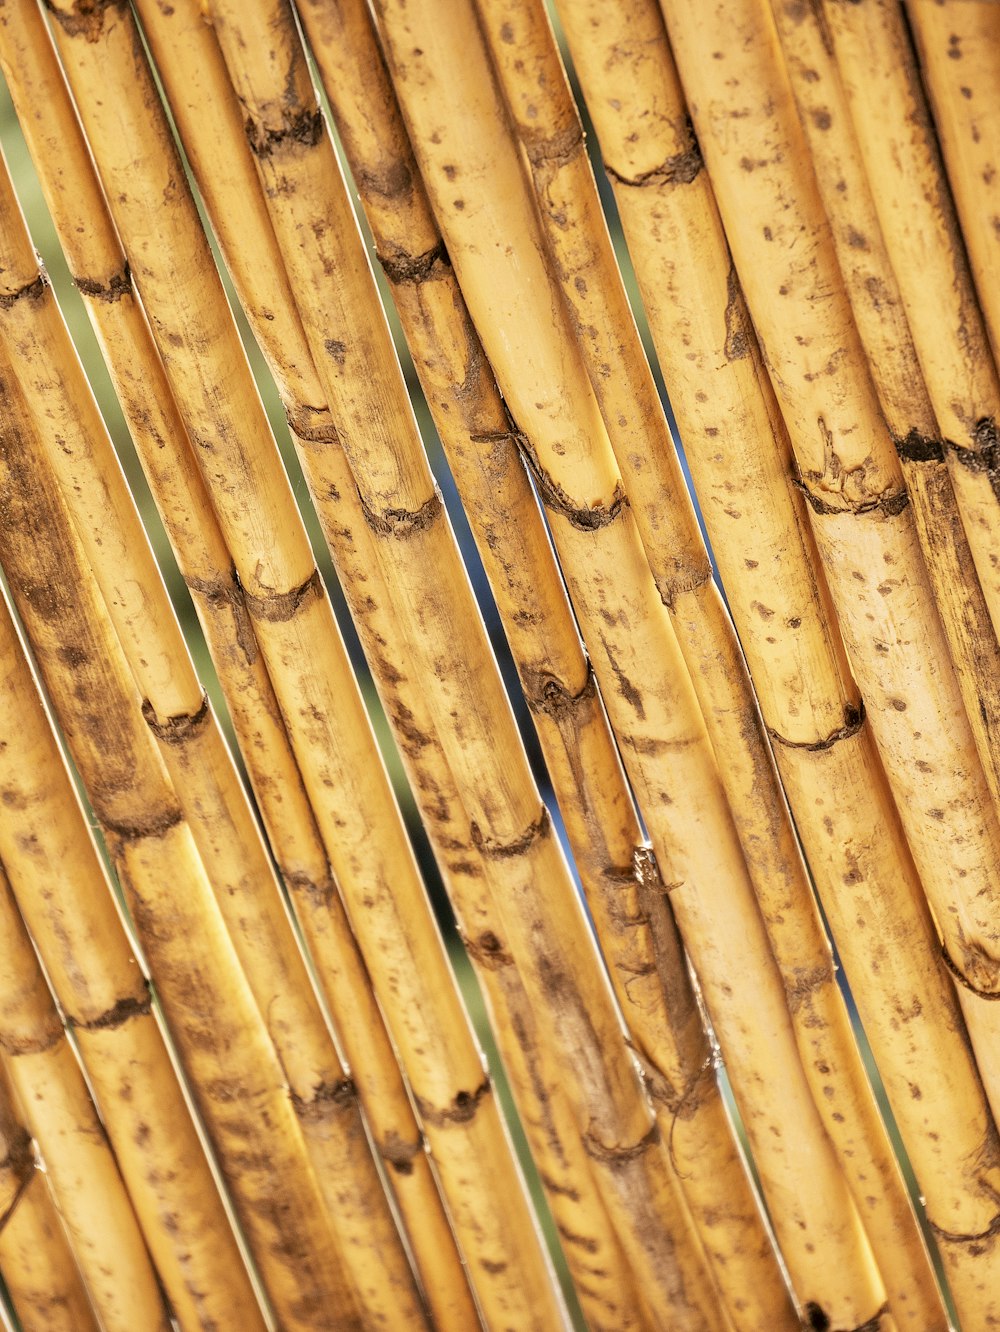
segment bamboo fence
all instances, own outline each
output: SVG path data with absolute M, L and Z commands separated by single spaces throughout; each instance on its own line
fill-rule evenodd
M 370 1329 L 986 1332 L 1000 1322 L 1000 5 L 986 0 L 0 0 L 0 832 L 0 1324 L 27 1332 Z

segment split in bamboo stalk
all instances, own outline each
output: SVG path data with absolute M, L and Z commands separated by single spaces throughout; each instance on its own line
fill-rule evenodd
M 255 1299 L 151 1005 L 148 988 L 122 924 L 113 895 L 33 677 L 5 607 L 0 614 L 0 787 L 6 795 L 0 826 L 0 860 L 7 861 L 16 901 L 67 1021 L 74 1028 L 77 1046 L 158 1272 L 176 1315 L 185 1329 L 213 1322 L 221 1327 L 239 1311 L 240 1326 L 249 1323 Z
M 918 48 L 924 83 L 930 98 L 939 139 L 983 318 L 988 329 L 995 364 L 1000 366 L 1000 285 L 996 277 L 1000 256 L 1000 160 L 1000 9 L 994 4 L 909 0 L 905 13 Z
M 892 443 L 874 398 L 814 181 L 800 169 L 806 153 L 768 9 L 750 2 L 704 23 L 685 2 L 666 6 L 667 19 L 696 127 L 752 314 L 765 346 L 826 571 L 872 727 L 921 876 L 944 928 L 950 927 L 941 893 L 959 880 L 989 891 L 987 866 L 996 864 L 997 842 L 988 790 L 975 752 L 917 544 Z M 994 1131 L 973 1113 L 983 1135 L 964 1156 L 962 1193 L 945 1190 L 931 1215 L 957 1303 L 972 1318 L 995 1317 L 996 1241 L 989 1238 L 995 1207 L 987 1180 L 997 1167 Z M 734 30 L 721 75 L 712 30 L 723 21 Z M 774 210 L 779 191 L 785 208 Z
M 898 288 L 862 164 L 826 28 L 818 10 L 807 12 L 775 4 L 774 12 L 800 114 L 853 314 L 886 422 L 893 435 L 925 559 L 979 755 L 995 804 L 1000 808 L 1000 759 L 993 739 L 1000 731 L 1000 652 L 952 488 L 939 429 L 926 390 Z
M 193 440 L 244 589 L 254 625 L 339 885 L 349 902 L 355 929 L 425 1123 L 462 1248 L 481 1304 L 501 1318 L 521 1309 L 544 1326 L 559 1322 L 561 1315 L 511 1151 L 438 935 L 352 673 L 261 407 L 134 30 L 104 13 L 83 32 L 71 21 L 57 24 L 61 49 L 115 218 L 183 417 Z M 146 240 L 151 217 L 158 230 L 153 244 Z M 216 391 L 219 381 L 228 384 L 224 401 Z M 171 207 L 160 206 L 169 182 Z M 143 144 L 142 162 L 135 162 L 136 143 Z M 124 119 L 133 133 L 122 136 Z
M 97 1314 L 108 1332 L 133 1332 L 138 1327 L 164 1332 L 171 1326 L 155 1273 L 117 1163 L 14 900 L 6 875 L 0 870 L 0 1049 L 5 1067 L 44 1159 L 47 1175 Z M 13 748 L 17 740 L 3 736 L 4 748 Z
M 23 1332 L 98 1332 L 99 1326 L 50 1193 L 44 1171 L 37 1169 L 31 1138 L 16 1111 L 11 1088 L 0 1063 L 0 1271 Z
M 768 1180 L 779 1237 L 791 1251 L 800 1286 L 829 1284 L 830 1264 L 820 1273 L 802 1240 L 805 1215 L 788 1224 L 806 1186 L 827 1191 L 827 1203 L 809 1208 L 810 1221 L 823 1216 L 832 1242 L 843 1246 L 842 1284 L 853 1291 L 844 1316 L 870 1317 L 883 1298 L 856 1215 L 805 1086 L 781 987 L 749 883 L 695 698 L 630 518 L 583 364 L 565 350 L 573 337 L 560 314 L 561 298 L 539 261 L 545 242 L 531 230 L 533 216 L 515 147 L 495 132 L 504 120 L 471 12 L 459 4 L 443 24 L 410 7 L 404 17 L 394 5 L 381 8 L 390 62 L 451 258 L 505 393 L 530 441 L 567 579 L 642 808 L 668 882 L 698 882 L 700 897 L 672 891 L 675 912 L 700 976 L 724 1051 L 730 1058 L 738 1098 L 752 1086 L 756 1104 L 741 1103 L 759 1157 L 766 1161 L 775 1138 L 763 1128 L 770 1121 L 778 1132 L 789 1107 L 787 1084 L 780 1105 L 767 1106 L 748 1054 L 763 1024 L 777 1043 L 789 1043 L 780 1058 L 801 1097 L 802 1122 L 815 1137 L 806 1170 L 772 1157 Z M 730 979 L 752 969 L 775 1020 L 750 1026 Z M 507 255 L 526 229 L 528 234 L 516 247 L 519 279 L 517 315 L 512 319 Z M 732 882 L 746 885 L 738 928 L 728 904 Z M 693 849 L 713 865 L 678 867 L 677 848 Z M 703 891 L 711 884 L 726 892 L 727 906 L 714 911 Z M 669 750 L 674 782 L 660 776 Z M 717 922 L 734 925 L 723 945 Z M 488 202 L 480 195 L 480 183 L 489 181 Z M 534 294 L 538 308 L 524 305 L 527 292 Z M 815 1171 L 818 1159 L 829 1163 L 822 1176 Z M 421 56 L 412 56 L 418 30 Z
M 450 460 L 538 729 L 549 770 L 633 1042 L 644 1057 L 662 1127 L 671 1137 L 671 1155 L 726 1304 L 741 1327 L 777 1326 L 789 1309 L 711 1071 L 712 1061 L 665 896 L 656 912 L 663 925 L 644 920 L 648 910 L 633 860 L 641 835 L 594 677 L 589 669 L 537 504 L 516 449 L 513 431 L 459 291 L 424 191 L 366 9 L 361 3 L 329 8 L 311 3 L 299 6 L 338 121 L 340 132 L 434 419 Z M 446 859 L 451 891 L 466 928 L 466 944 L 488 989 L 492 972 L 486 918 L 471 906 L 470 885 L 455 881 L 454 856 Z M 663 944 L 658 969 L 654 938 Z
M 877 2 L 860 5 L 858 18 L 851 21 L 832 11 L 820 18 L 826 42 L 833 41 L 835 62 L 846 99 L 849 142 L 863 161 L 878 223 L 892 267 L 937 426 L 928 437 L 945 457 L 995 631 L 1000 630 L 1000 567 L 995 552 L 1000 533 L 1000 509 L 990 473 L 999 442 L 1000 384 L 973 284 L 910 41 L 898 6 Z M 994 735 L 976 736 L 993 781 L 995 801 L 1000 809 Z M 996 702 L 990 695 L 990 721 L 996 720 Z
M 923 1326 L 943 1314 L 903 1182 L 869 1087 L 845 1005 L 835 979 L 831 955 L 792 826 L 740 645 L 716 583 L 659 399 L 638 335 L 604 220 L 584 143 L 582 127 L 545 10 L 539 2 L 512 6 L 509 0 L 477 0 L 502 84 L 531 167 L 547 241 L 660 595 L 668 610 L 700 704 L 774 954 L 789 995 L 793 1023 L 813 1096 L 840 1159 L 884 1277 L 894 1272 L 889 1304 L 923 1290 L 914 1315 Z

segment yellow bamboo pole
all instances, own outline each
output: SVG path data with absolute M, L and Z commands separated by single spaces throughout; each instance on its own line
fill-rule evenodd
M 534 494 L 516 449 L 513 430 L 447 258 L 422 185 L 367 9 L 359 1 L 334 7 L 311 3 L 299 6 L 419 375 L 459 488 L 538 731 L 550 775 L 633 1043 L 643 1056 L 662 1128 L 671 1135 L 671 1156 L 727 1307 L 743 1326 L 779 1325 L 789 1304 L 737 1152 L 711 1068 L 712 1060 L 666 900 L 662 899 L 659 928 L 650 919 L 633 861 L 642 837 L 593 674 L 587 662 Z M 474 960 L 482 955 L 475 932 L 466 936 Z M 459 901 L 461 917 L 476 921 L 476 910 Z M 479 963 L 486 986 L 493 971 Z M 656 938 L 664 940 L 658 967 Z
M 56 20 L 60 47 L 105 188 L 173 388 L 212 494 L 325 843 L 433 1149 L 457 1233 L 484 1309 L 525 1311 L 526 1318 L 558 1322 L 551 1282 L 503 1126 L 427 902 L 367 717 L 243 354 L 133 27 L 103 14 L 80 27 L 72 17 Z M 135 128 L 134 138 L 121 135 L 122 116 Z M 110 78 L 116 90 L 113 110 L 105 93 Z M 162 209 L 163 189 L 169 185 L 170 208 Z M 216 391 L 219 381 L 228 384 L 224 400 Z M 133 147 L 144 145 L 138 168 Z
M 650 1109 L 624 1043 L 605 977 L 596 965 L 593 943 L 549 819 L 535 788 L 453 535 L 428 466 L 333 149 L 323 127 L 291 10 L 281 4 L 255 6 L 249 14 L 220 3 L 213 11 L 224 55 L 252 126 L 248 132 L 299 309 L 377 547 L 379 563 L 393 591 L 395 616 L 422 671 L 430 715 L 472 822 L 472 837 L 487 862 L 512 954 L 536 1002 L 556 1003 L 564 1017 L 552 1032 L 569 1094 L 586 1129 L 584 1140 L 625 1244 L 643 1263 L 650 1297 L 666 1302 L 679 1325 L 702 1326 L 714 1315 L 715 1300 L 677 1204 Z M 310 485 L 323 515 L 331 479 L 314 456 Z M 322 290 L 302 282 L 309 270 L 338 276 Z M 305 142 L 288 130 L 299 123 L 317 126 Z
M 926 3 L 922 0 L 910 0 L 905 12 L 919 52 L 922 75 L 933 108 L 935 124 L 983 318 L 988 329 L 995 363 L 1000 366 L 1000 291 L 995 274 L 1000 255 L 1000 179 L 998 175 L 997 147 L 1000 139 L 1000 12 L 992 3 Z
M 899 5 L 866 0 L 862 5 L 822 7 L 885 243 L 888 250 L 928 394 L 942 437 L 954 489 L 995 631 L 1000 632 L 1000 568 L 995 555 L 1000 533 L 1000 509 L 993 470 L 1000 440 L 1000 380 L 992 355 L 907 28 Z
M 525 433 L 571 592 L 640 805 L 730 1068 L 786 1258 L 805 1301 L 817 1296 L 843 1301 L 844 1318 L 870 1316 L 883 1300 L 856 1214 L 807 1090 L 779 976 L 773 962 L 696 701 L 664 608 L 656 593 L 582 363 L 575 353 L 560 297 L 542 263 L 543 245 L 515 146 L 496 131 L 504 115 L 469 5 L 453 5 L 442 23 L 411 4 L 404 14 L 396 4 L 380 6 L 390 65 L 432 201 L 466 298 L 508 403 Z M 813 1133 L 808 1168 L 772 1151 L 790 1100 L 801 1095 L 797 1144 Z M 829 1244 L 843 1246 L 836 1284 L 828 1262 L 819 1272 L 806 1231 L 821 1215 Z M 751 1069 L 771 1057 L 790 1073 L 779 1105 L 767 1103 L 767 1088 Z M 768 1007 L 769 1019 L 754 1023 L 731 978 L 753 971 L 756 1001 Z M 826 1192 L 827 1202 L 802 1212 L 803 1189 Z M 784 1052 L 750 1054 L 764 1030 Z M 519 281 L 515 303 L 507 257 L 515 252 Z M 741 885 L 738 912 L 731 909 L 735 884 Z
M 281 1068 L 224 925 L 197 849 L 142 713 L 130 671 L 84 559 L 56 483 L 34 450 L 32 418 L 9 365 L 0 357 L 3 524 L 0 528 L 0 558 L 40 669 L 109 846 L 157 988 L 269 1298 L 288 1327 L 355 1326 L 358 1320 L 344 1293 L 345 1279 Z M 17 299 L 33 299 L 30 288 Z
M 0 1273 L 6 1285 L 23 1332 L 98 1332 L 99 1326 L 50 1193 L 44 1171 L 37 1169 L 30 1134 L 20 1121 L 14 1105 L 12 1090 L 0 1063 Z
M 968 903 L 964 920 L 948 908 L 956 883 L 990 895 L 988 866 L 996 861 L 996 833 L 985 780 L 978 763 L 920 555 L 891 441 L 875 401 L 813 180 L 799 165 L 808 159 L 769 13 L 757 4 L 741 4 L 700 27 L 689 5 L 666 6 L 667 25 L 740 277 L 766 353 L 809 505 L 813 528 L 872 727 L 918 868 L 943 930 L 989 939 L 988 911 Z M 994 1304 L 989 1271 L 997 1250 L 990 1231 L 995 1211 L 978 1181 L 995 1168 L 997 1158 L 975 1130 L 976 1149 L 960 1153 L 970 1190 L 944 1192 L 931 1215 L 956 1299 L 971 1317 L 985 1317 Z M 974 1042 L 989 1047 L 988 1006 L 981 1002 L 977 1013 L 965 1006 Z M 724 75 L 719 73 L 714 34 L 722 22 L 733 35 L 726 45 Z M 775 213 L 778 194 L 787 206 Z
M 831 955 L 792 826 L 740 644 L 716 584 L 669 430 L 630 310 L 586 152 L 582 128 L 547 15 L 541 3 L 512 5 L 509 0 L 477 0 L 496 68 L 529 162 L 548 244 L 660 595 L 667 608 L 701 707 L 776 960 L 791 1000 L 793 1023 L 813 1097 L 839 1155 L 883 1275 L 895 1271 L 889 1301 L 923 1290 L 915 1316 L 924 1324 L 943 1313 L 902 1178 L 868 1083 L 845 1005 L 835 979 Z
M 1000 758 L 992 741 L 1000 723 L 1000 652 L 948 474 L 945 449 L 923 379 L 900 294 L 869 189 L 825 25 L 817 10 L 806 13 L 773 6 L 787 64 L 849 299 L 882 409 L 893 436 L 913 508 L 918 533 L 978 752 L 995 803 L 1000 807 Z
M 167 1332 L 170 1322 L 144 1240 L 114 1155 L 13 898 L 6 875 L 0 872 L 0 1046 L 7 1072 L 45 1162 L 47 1175 L 93 1303 L 104 1328 L 131 1332 L 138 1327 Z M 4 737 L 5 748 L 15 748 L 17 739 Z

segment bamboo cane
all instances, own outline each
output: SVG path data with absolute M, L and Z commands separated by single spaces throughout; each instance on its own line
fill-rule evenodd
M 99 1327 L 53 1202 L 44 1172 L 37 1168 L 30 1135 L 17 1116 L 10 1086 L 0 1063 L 0 1273 L 6 1285 L 23 1332 L 97 1332 Z
M 698 32 L 692 11 L 680 3 L 667 9 L 668 26 L 748 304 L 765 346 L 811 512 L 814 530 L 873 730 L 914 856 L 943 929 L 954 928 L 943 894 L 966 880 L 989 892 L 986 866 L 995 863 L 995 834 L 986 785 L 979 767 L 916 544 L 893 451 L 868 380 L 813 181 L 795 167 L 805 159 L 790 91 L 781 69 L 771 17 L 758 6 L 727 7 L 725 23 L 734 34 L 726 52 L 725 99 L 713 55 L 719 12 Z M 945 1211 L 931 1215 L 958 1303 L 982 1318 L 993 1300 L 987 1268 L 995 1259 L 989 1229 L 994 1211 L 978 1172 L 995 1168 L 990 1129 L 984 1144 L 963 1154 L 970 1192 L 944 1194 Z M 788 207 L 776 216 L 774 202 L 778 189 Z M 988 1030 L 978 1029 L 979 1045 L 988 1045 Z
M 180 448 L 167 450 L 163 441 L 186 436 L 140 305 L 127 293 L 108 301 L 115 274 L 126 273 L 126 260 L 116 236 L 53 50 L 36 8 L 22 6 L 0 12 L 0 56 L 73 272 L 108 276 L 77 282 L 102 341 L 109 367 L 160 512 L 201 619 L 270 839 L 320 975 L 366 1115 L 385 1160 L 435 1316 L 467 1326 L 475 1316 L 426 1153 L 410 1150 L 421 1138 L 388 1036 L 339 898 L 330 881 L 330 871 L 238 582 L 194 457 Z M 400 1145 L 405 1145 L 406 1160 L 398 1160 Z M 199 99 L 199 114 L 204 118 L 206 102 Z
M 918 49 L 924 82 L 934 111 L 934 119 L 980 306 L 989 334 L 995 363 L 1000 365 L 1000 292 L 995 276 L 1000 250 L 1000 188 L 997 177 L 997 145 L 1000 139 L 1000 10 L 990 3 L 932 4 L 910 1 L 905 12 Z
M 822 6 L 885 243 L 888 249 L 928 393 L 942 437 L 954 489 L 995 631 L 1000 632 L 1000 572 L 995 553 L 1000 534 L 1000 509 L 992 475 L 1000 434 L 1000 380 L 991 352 L 914 55 L 899 5 L 865 2 L 849 17 L 844 5 Z
M 738 1098 L 753 1086 L 756 1104 L 741 1103 L 759 1162 L 767 1162 L 775 1137 L 762 1129 L 769 1120 L 778 1132 L 791 1096 L 803 1092 L 802 1124 L 814 1113 L 803 1079 L 793 1093 L 785 1085 L 781 1110 L 756 1099 L 761 1084 L 750 1071 L 750 1052 L 761 1025 L 751 1030 L 730 978 L 753 968 L 758 993 L 769 1006 L 768 1033 L 790 1047 L 780 1056 L 783 1068 L 801 1070 L 781 989 L 691 687 L 620 490 L 582 363 L 564 350 L 573 337 L 561 320 L 561 300 L 539 262 L 545 243 L 531 229 L 533 214 L 514 147 L 495 132 L 503 116 L 471 13 L 457 5 L 444 24 L 410 7 L 405 15 L 387 5 L 382 11 L 391 67 L 451 258 L 506 397 L 536 452 L 536 470 L 578 614 L 659 860 L 669 881 L 699 883 L 699 896 L 672 889 L 672 901 L 733 1073 Z M 815 1163 L 831 1150 L 815 1118 L 816 1135 L 807 1178 L 784 1156 L 766 1166 L 776 1227 L 801 1289 L 829 1284 L 830 1266 L 816 1272 L 797 1222 L 788 1224 L 806 1186 L 829 1191 L 829 1201 L 809 1214 L 823 1215 L 845 1251 L 841 1288 L 853 1289 L 843 1316 L 870 1316 L 883 1300 L 846 1189 L 830 1154 L 828 1172 L 818 1176 Z M 519 306 L 514 320 L 507 255 L 526 228 L 529 236 L 517 248 Z M 731 885 L 743 881 L 749 906 L 732 932 Z M 726 906 L 709 906 L 710 885 L 726 886 Z M 669 750 L 674 781 L 659 775 Z M 475 182 L 490 182 L 486 204 Z M 679 849 L 702 864 L 677 861 Z M 462 87 L 452 71 L 465 71 Z
M 803 1063 L 828 1133 L 836 1146 L 883 1275 L 895 1271 L 889 1304 L 923 1291 L 914 1315 L 923 1324 L 944 1316 L 899 1170 L 871 1093 L 843 999 L 836 984 L 829 947 L 810 888 L 740 645 L 716 584 L 679 463 L 630 310 L 584 145 L 582 128 L 548 19 L 541 4 L 512 6 L 508 0 L 477 0 L 496 67 L 530 164 L 549 247 L 661 598 L 668 608 L 702 710 L 771 944 L 785 983 Z
M 952 489 L 940 434 L 922 377 L 899 292 L 858 151 L 828 35 L 819 11 L 803 12 L 775 4 L 774 13 L 824 205 L 830 220 L 834 245 L 879 400 L 896 444 L 923 551 L 977 748 L 995 803 L 1000 806 L 1000 760 L 992 740 L 1000 724 L 1000 652 Z
M 224 54 L 250 121 L 250 137 L 289 275 L 377 546 L 379 562 L 394 592 L 396 615 L 429 680 L 430 712 L 473 824 L 472 837 L 487 861 L 512 953 L 536 1001 L 556 1002 L 566 1019 L 552 1033 L 572 1100 L 589 1131 L 585 1139 L 624 1239 L 648 1266 L 650 1297 L 668 1301 L 674 1318 L 701 1327 L 715 1303 L 677 1207 L 647 1102 L 625 1046 L 605 978 L 597 967 L 585 967 L 593 947 L 571 880 L 530 774 L 454 539 L 429 471 L 331 143 L 324 134 L 290 8 L 262 5 L 248 16 L 221 4 L 214 12 Z M 309 480 L 322 514 L 332 478 L 317 466 Z M 337 274 L 337 282 L 312 297 L 304 278 L 308 270 Z M 289 137 L 287 126 L 309 123 L 318 127 L 308 144 Z M 546 884 L 548 917 L 539 911 L 541 873 Z M 578 1077 L 581 1065 L 591 1072 L 586 1084 Z M 557 918 L 562 948 L 551 932 Z M 582 965 L 567 967 L 566 953 Z
M 201 1146 L 151 1007 L 146 984 L 123 928 L 112 893 L 25 657 L 4 607 L 0 625 L 0 784 L 8 796 L 0 823 L 0 860 L 6 861 L 18 907 L 42 959 L 55 994 L 70 1025 L 153 1259 L 177 1317 L 186 1329 L 214 1321 L 220 1326 L 237 1311 L 253 1309 L 253 1296 Z
M 768 1247 L 710 1068 L 711 1058 L 668 907 L 660 931 L 644 919 L 646 908 L 632 862 L 641 835 L 599 694 L 587 662 L 534 495 L 515 448 L 514 434 L 445 254 L 366 8 L 353 4 L 299 6 L 312 45 L 423 387 L 458 484 L 535 722 L 577 863 L 633 1042 L 644 1056 L 663 1131 L 670 1134 L 673 1161 L 727 1306 L 749 1326 L 776 1325 L 787 1313 L 787 1294 L 767 1257 Z M 654 940 L 658 933 L 664 938 L 659 968 Z M 474 960 L 479 952 L 475 936 L 467 939 Z M 460 915 L 471 921 L 476 914 L 462 906 Z
M 231 943 L 191 835 L 142 714 L 129 670 L 82 556 L 59 492 L 40 457 L 32 457 L 31 418 L 9 366 L 2 362 L 3 522 L 0 532 L 0 556 L 22 621 L 108 844 L 156 984 L 268 1295 L 288 1327 L 356 1326 L 357 1317 L 343 1294 L 344 1278 L 296 1116 L 285 1089 L 282 1071 Z
M 99 15 L 82 30 L 71 18 L 58 24 L 60 45 L 91 143 L 174 390 L 206 475 L 322 833 L 433 1148 L 461 1246 L 484 1308 L 529 1310 L 528 1318 L 558 1322 L 550 1278 L 492 1094 L 429 909 L 363 706 L 232 323 L 133 29 Z M 121 116 L 128 116 L 145 153 L 139 170 L 121 135 Z M 111 77 L 117 90 L 113 116 L 102 92 Z M 163 231 L 153 245 L 147 239 L 152 216 Z M 159 208 L 166 182 L 172 182 L 169 210 Z M 215 389 L 221 376 L 229 389 L 223 402 Z
M 28 1125 L 42 1153 L 49 1182 L 95 1308 L 104 1327 L 130 1332 L 139 1327 L 166 1332 L 170 1324 L 150 1258 L 116 1161 L 13 898 L 6 874 L 0 873 L 0 1043 L 7 1074 L 17 1094 Z

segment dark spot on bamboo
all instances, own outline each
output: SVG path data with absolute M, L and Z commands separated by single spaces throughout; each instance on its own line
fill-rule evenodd
M 504 947 L 500 939 L 489 929 L 474 938 L 463 934 L 462 939 L 467 952 L 471 958 L 490 971 L 513 965 L 514 959 Z
M 854 735 L 861 729 L 865 720 L 865 712 L 863 700 L 856 705 L 846 705 L 845 710 L 845 721 L 843 725 L 818 741 L 806 742 L 787 739 L 774 729 L 769 727 L 768 731 L 773 741 L 789 748 L 798 748 L 810 752 L 819 752 L 830 748 L 839 741 Z
M 261 596 L 254 595 L 244 587 L 244 595 L 249 610 L 254 618 L 272 622 L 286 622 L 292 619 L 299 609 L 311 599 L 321 599 L 323 594 L 322 580 L 318 569 L 314 569 L 307 579 L 297 587 L 285 592 L 269 592 Z
M 324 343 L 324 347 L 331 360 L 339 367 L 343 367 L 346 361 L 347 351 L 347 345 L 342 341 L 334 339 L 327 339 Z
M 158 741 L 173 746 L 182 745 L 203 730 L 208 723 L 211 713 L 208 695 L 202 690 L 202 704 L 194 714 L 183 714 L 172 716 L 161 722 L 157 719 L 155 711 L 148 699 L 142 702 L 142 714 L 148 726 Z
M 944 457 L 944 447 L 942 441 L 924 436 L 914 427 L 903 438 L 893 437 L 896 451 L 901 460 L 908 462 L 942 462 Z
M 73 281 L 82 295 L 112 303 L 132 293 L 133 287 L 131 271 L 127 261 L 122 270 L 114 274 L 106 282 L 84 277 L 74 277 Z
M 40 270 L 36 277 L 21 287 L 11 292 L 0 293 L 0 309 L 10 309 L 21 300 L 34 301 L 41 299 L 50 284 L 44 270 Z
M 450 276 L 452 270 L 445 243 L 441 241 L 429 250 L 418 255 L 411 255 L 401 251 L 390 256 L 377 252 L 377 257 L 389 281 L 395 284 L 419 284 L 434 278 Z
M 798 478 L 793 478 L 793 483 L 802 493 L 816 515 L 843 516 L 847 515 L 860 516 L 872 514 L 889 517 L 897 515 L 903 511 L 909 502 L 909 496 L 906 490 L 886 493 L 872 500 L 852 501 L 847 497 L 843 496 L 846 502 L 841 505 L 832 504 L 826 499 L 810 490 L 807 484 Z
M 443 501 L 439 490 L 435 487 L 434 494 L 416 510 L 390 508 L 377 512 L 367 502 L 359 490 L 360 503 L 365 522 L 372 532 L 379 537 L 403 540 L 429 528 L 442 517 L 444 510 Z
M 734 265 L 730 264 L 727 279 L 727 300 L 724 317 L 726 334 L 723 348 L 727 361 L 732 362 L 746 357 L 749 353 L 749 344 L 745 323 L 745 317 L 739 280 Z
M 594 531 L 611 524 L 630 503 L 620 483 L 616 483 L 614 494 L 610 504 L 594 506 L 578 505 L 541 465 L 533 446 L 528 438 L 520 432 L 510 432 L 510 436 L 516 444 L 534 480 L 545 507 L 565 518 L 576 529 L 584 531 Z M 489 432 L 485 435 L 470 435 L 472 442 L 494 442 L 497 432 Z
M 509 859 L 523 854 L 537 841 L 551 834 L 551 818 L 544 804 L 537 819 L 527 827 L 523 833 L 509 842 L 504 843 L 491 840 L 485 836 L 474 821 L 471 825 L 470 830 L 473 844 L 486 859 Z
M 471 1122 L 480 1107 L 492 1093 L 491 1081 L 486 1077 L 472 1093 L 461 1089 L 450 1104 L 444 1107 L 438 1107 L 421 1097 L 415 1096 L 418 1111 L 421 1117 L 426 1123 L 441 1127 Z
M 70 37 L 82 36 L 89 42 L 96 42 L 102 38 L 106 13 L 113 11 L 118 14 L 128 13 L 128 0 L 77 0 L 65 8 L 60 7 L 54 0 L 44 0 L 45 7 Z
M 309 1097 L 301 1096 L 293 1091 L 289 1093 L 291 1102 L 297 1116 L 303 1122 L 316 1123 L 329 1118 L 336 1114 L 338 1110 L 356 1105 L 357 1095 L 355 1084 L 351 1078 L 345 1077 L 331 1082 L 323 1083 L 314 1089 Z
M 508 1266 L 507 1261 L 492 1261 L 483 1257 L 480 1261 L 480 1265 L 484 1271 L 491 1275 L 499 1275 L 507 1270 Z
M 606 164 L 606 174 L 614 183 L 627 187 L 655 187 L 665 185 L 689 184 L 696 179 L 704 165 L 702 156 L 692 122 L 688 118 L 685 130 L 688 146 L 678 153 L 670 155 L 662 164 L 631 177 L 621 174 Z
M 529 127 L 523 125 L 519 126 L 526 153 L 532 167 L 538 167 L 544 164 L 555 163 L 558 167 L 567 163 L 579 152 L 583 149 L 585 138 L 581 124 L 575 116 L 573 122 L 550 135 L 542 135 L 531 131 Z
M 817 1302 L 810 1302 L 805 1306 L 804 1313 L 807 1327 L 814 1332 L 828 1332 L 832 1325 L 829 1317 Z
M 423 1138 L 419 1138 L 415 1141 L 407 1142 L 395 1130 L 391 1130 L 384 1140 L 376 1145 L 381 1158 L 389 1164 L 396 1173 L 402 1176 L 408 1176 L 414 1173 L 414 1161 L 424 1150 Z
M 590 666 L 584 685 L 575 693 L 571 693 L 565 684 L 552 675 L 525 671 L 523 678 L 525 698 L 531 710 L 558 719 L 572 713 L 580 702 L 593 698 L 597 691 L 596 679 Z
M 811 117 L 815 127 L 821 131 L 825 131 L 829 130 L 832 124 L 832 118 L 828 110 L 824 108 L 813 111 Z
M 581 1235 L 562 1225 L 557 1225 L 557 1230 L 562 1241 L 589 1254 L 597 1254 L 600 1248 L 598 1241 L 590 1237 Z
M 133 1019 L 149 1015 L 152 1010 L 152 1001 L 147 987 L 147 992 L 141 999 L 131 996 L 120 999 L 109 1009 L 95 1018 L 84 1020 L 72 1018 L 66 1019 L 74 1028 L 85 1031 L 100 1031 L 117 1029 Z
M 105 814 L 101 814 L 101 822 L 106 832 L 122 843 L 136 842 L 148 838 L 153 839 L 162 837 L 182 822 L 182 814 L 179 806 L 167 806 L 126 821 L 113 819 Z
M 304 108 L 291 115 L 281 126 L 273 127 L 256 122 L 249 116 L 245 121 L 244 130 L 252 152 L 260 159 L 265 159 L 288 148 L 294 149 L 299 147 L 312 148 L 319 143 L 323 135 L 323 117 L 321 109 L 317 106 Z
M 585 1151 L 592 1160 L 617 1170 L 637 1159 L 660 1142 L 659 1122 L 654 1120 L 646 1134 L 635 1143 L 628 1145 L 610 1145 L 602 1143 L 593 1132 L 589 1131 L 583 1137 Z

